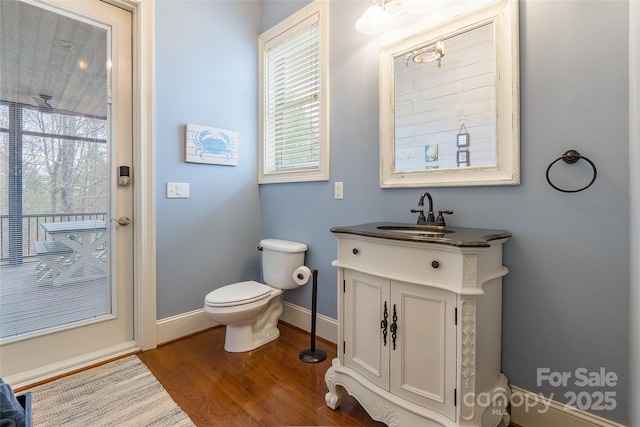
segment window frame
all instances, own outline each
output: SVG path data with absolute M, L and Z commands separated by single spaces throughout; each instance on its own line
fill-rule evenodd
M 325 181 L 329 180 L 329 51 L 328 35 L 329 23 L 329 1 L 316 0 L 263 33 L 259 37 L 259 142 L 259 175 L 258 184 L 296 182 Z M 319 117 L 319 162 L 318 167 L 268 172 L 266 168 L 265 160 L 267 95 L 268 86 L 265 80 L 268 76 L 267 71 L 267 59 L 266 50 L 273 42 L 277 43 L 278 39 L 286 40 L 287 36 L 302 25 L 316 14 L 319 32 L 319 76 L 320 80 L 319 91 L 320 100 Z M 313 20 L 305 26 L 312 25 L 317 21 Z

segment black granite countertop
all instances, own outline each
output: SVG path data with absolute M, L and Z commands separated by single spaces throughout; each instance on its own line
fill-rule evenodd
M 333 227 L 330 232 L 394 240 L 440 244 L 459 247 L 488 247 L 492 241 L 511 237 L 511 233 L 503 230 L 498 230 L 452 227 L 440 229 L 434 227 L 390 222 L 379 222 L 358 225 Z

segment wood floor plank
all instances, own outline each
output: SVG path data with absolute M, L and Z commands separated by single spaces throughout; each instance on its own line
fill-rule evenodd
M 307 401 L 300 398 L 303 391 L 301 390 L 296 394 L 292 393 L 292 388 L 284 386 L 280 381 L 274 381 L 273 376 L 265 375 L 258 371 L 254 371 L 249 374 L 254 378 L 259 386 L 269 393 L 269 399 L 273 399 L 278 407 L 287 406 L 287 410 L 294 411 L 298 418 L 294 425 L 335 425 L 331 419 L 325 416 L 324 411 L 317 411 L 318 405 L 309 405 Z
M 384 424 L 373 421 L 354 398 L 347 396 L 335 412 L 326 406 L 324 396 L 327 391 L 324 375 L 336 354 L 335 344 L 318 339 L 316 347 L 327 351 L 327 360 L 319 363 L 303 363 L 298 356 L 300 351 L 310 346 L 309 334 L 282 322 L 278 325 L 281 332 L 280 338 L 251 352 L 231 353 L 224 351 L 225 327 L 216 327 L 139 354 L 140 359 L 145 363 L 177 403 L 199 427 L 216 426 L 258 427 L 263 426 L 383 426 Z
M 267 410 L 257 417 L 253 416 L 260 411 L 254 411 L 248 412 L 246 405 L 242 405 L 249 397 L 237 384 L 213 367 L 207 367 L 196 372 L 192 370 L 188 370 L 184 372 L 185 377 L 189 380 L 194 382 L 199 381 L 200 386 L 199 388 L 205 403 L 201 408 L 206 409 L 209 418 L 212 417 L 216 420 L 217 425 L 237 425 L 241 426 L 260 425 L 258 420 L 267 414 Z M 206 384 L 202 381 L 205 380 Z

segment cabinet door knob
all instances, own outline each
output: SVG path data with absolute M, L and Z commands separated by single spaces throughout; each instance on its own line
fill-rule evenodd
M 352 251 L 354 255 L 357 255 L 359 252 L 360 251 L 356 248 L 352 248 L 354 249 Z
M 431 262 L 431 266 L 435 269 L 439 268 L 440 265 L 438 261 L 435 260 Z

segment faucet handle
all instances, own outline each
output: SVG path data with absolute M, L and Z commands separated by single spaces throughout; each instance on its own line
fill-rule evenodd
M 436 220 L 437 225 L 440 226 L 445 227 L 445 220 L 443 214 L 451 214 L 455 213 L 451 210 L 447 210 L 443 211 L 439 211 L 439 214 Z
M 412 207 L 411 212 L 414 213 L 418 213 L 420 214 L 417 221 L 417 225 L 426 223 L 426 219 L 424 215 L 424 210 L 422 209 L 413 209 Z

